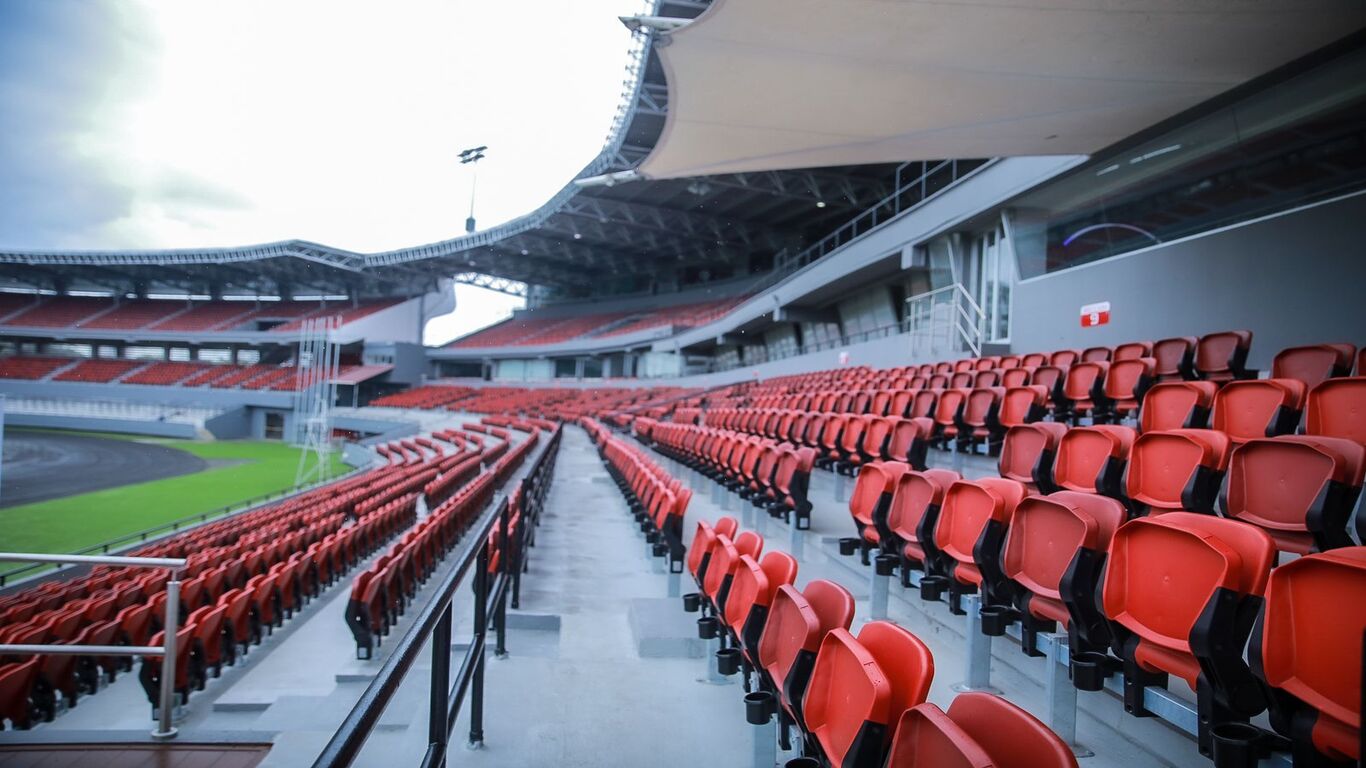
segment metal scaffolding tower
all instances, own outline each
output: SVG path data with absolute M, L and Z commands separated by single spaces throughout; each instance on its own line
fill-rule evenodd
M 294 426 L 295 442 L 302 447 L 296 474 L 296 487 L 327 479 L 330 470 L 331 432 L 331 411 L 336 395 L 335 379 L 338 371 L 339 345 L 332 340 L 331 333 L 337 325 L 335 315 L 324 318 L 306 320 L 302 323 L 296 360 L 296 383 L 294 407 Z

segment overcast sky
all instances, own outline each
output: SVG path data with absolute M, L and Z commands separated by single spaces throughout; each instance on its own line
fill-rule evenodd
M 0 0 L 0 247 L 41 249 L 224 246 L 300 238 L 360 251 L 383 250 L 442 239 L 462 231 L 470 200 L 470 171 L 456 162 L 459 150 L 486 143 L 489 155 L 479 168 L 476 214 L 481 229 L 530 211 L 550 197 L 598 153 L 620 100 L 630 35 L 615 17 L 641 10 L 641 0 L 399 0 L 385 3 L 327 0 Z M 462 286 L 456 316 L 432 321 L 427 340 L 439 342 L 505 315 L 519 300 Z

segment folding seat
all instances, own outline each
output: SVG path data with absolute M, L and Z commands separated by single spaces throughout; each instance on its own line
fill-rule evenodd
M 922 585 L 929 579 L 931 586 L 927 589 L 922 586 L 922 597 L 937 599 L 936 591 L 948 588 L 950 611 L 962 616 L 961 596 L 981 591 L 984 604 L 1005 604 L 1011 601 L 1012 591 L 1001 570 L 1000 557 L 1006 533 L 1016 506 L 1028 491 L 1022 483 L 1004 478 L 985 478 L 975 481 L 957 481 L 946 491 L 935 531 L 935 544 L 943 554 L 944 570 L 922 580 Z
M 981 692 L 965 692 L 956 696 L 946 713 L 933 704 L 925 703 L 907 709 L 898 720 L 885 768 L 1077 768 L 1077 761 L 1068 745 L 1050 729 L 1023 709 L 998 696 Z
M 830 581 L 817 579 L 809 582 L 802 592 L 791 585 L 780 585 L 776 590 L 758 649 L 760 665 L 768 686 L 778 699 L 784 718 L 799 725 L 804 725 L 802 706 L 814 664 L 823 639 L 829 633 L 837 629 L 847 630 L 852 621 L 855 605 L 852 595 L 840 585 Z
M 1065 349 L 1053 352 L 1049 357 L 1048 365 L 1062 369 L 1066 369 L 1075 364 L 1081 360 L 1081 352 L 1074 349 Z
M 1262 527 L 1271 535 L 1280 551 L 1302 554 L 1353 545 L 1346 528 L 1359 496 L 1366 464 L 1366 448 L 1349 440 L 1314 436 L 1284 436 L 1275 438 L 1250 440 L 1233 450 L 1229 465 L 1227 486 L 1220 504 L 1224 516 Z
M 818 450 L 817 466 L 829 469 L 840 456 L 840 438 L 851 417 L 842 413 L 828 417 L 821 435 Z
M 876 462 L 862 466 L 849 499 L 849 508 L 860 542 L 860 554 L 863 565 L 869 565 L 868 550 L 881 546 L 882 534 L 886 529 L 887 513 L 900 476 L 911 470 L 909 466 L 898 462 Z
M 932 440 L 946 446 L 950 440 L 957 439 L 959 432 L 957 425 L 970 390 L 958 389 L 948 389 L 939 393 L 933 416 L 934 430 Z
M 1114 534 L 1103 579 L 1102 608 L 1112 623 L 1115 645 L 1123 661 L 1125 710 L 1132 715 L 1145 716 L 1143 688 L 1150 685 L 1165 686 L 1168 674 L 1183 678 L 1197 694 L 1198 742 L 1202 754 L 1211 755 L 1212 729 L 1222 723 L 1243 722 L 1265 709 L 1264 695 L 1242 655 L 1275 558 L 1274 542 L 1264 530 L 1241 522 L 1184 511 L 1129 521 Z
M 1111 358 L 1112 362 L 1132 359 L 1149 358 L 1153 357 L 1153 344 L 1150 342 L 1127 342 L 1115 346 Z
M 1102 346 L 1085 348 L 1081 353 L 1080 358 L 1080 362 L 1110 362 L 1112 358 L 1112 352 L 1111 348 Z
M 1104 385 L 1109 369 L 1109 362 L 1083 362 L 1079 361 L 1068 368 L 1063 378 L 1060 398 L 1055 398 L 1058 414 L 1071 419 L 1074 424 L 1078 423 L 1083 416 L 1089 415 L 1094 411 L 1104 411 L 1108 403 L 1104 395 Z
M 1249 654 L 1254 672 L 1270 687 L 1270 724 L 1289 741 L 1295 765 L 1350 765 L 1361 759 L 1362 662 L 1361 639 L 1366 633 L 1366 567 L 1366 547 L 1358 546 L 1305 556 L 1273 569 L 1266 590 L 1266 598 L 1252 636 Z
M 1065 425 L 1055 422 L 1038 422 L 1013 426 L 1006 432 L 998 460 L 998 471 L 1001 477 L 1023 483 L 1031 493 L 1041 492 L 1046 493 L 1055 490 L 1053 478 L 1055 456 L 1062 439 L 1069 430 Z
M 928 418 L 895 418 L 889 419 L 891 430 L 885 445 L 884 455 L 887 460 L 905 463 L 917 470 L 925 470 L 928 447 L 933 431 L 933 421 Z
M 1099 416 L 1106 420 L 1120 420 L 1138 410 L 1154 380 L 1155 361 L 1151 358 L 1131 358 L 1112 362 L 1105 376 L 1102 392 L 1106 409 Z
M 1204 380 L 1223 382 L 1239 379 L 1255 378 L 1257 372 L 1246 370 L 1246 361 L 1252 339 L 1252 331 L 1227 331 L 1208 334 L 1201 337 L 1197 343 L 1194 354 L 1194 368 L 1198 377 Z
M 1042 386 L 1016 386 L 1004 390 L 996 419 L 1000 429 L 1007 430 L 1015 426 L 1041 421 L 1047 414 L 1048 391 Z
M 933 417 L 941 389 L 923 389 L 916 392 L 908 414 L 909 418 Z
M 145 602 L 124 607 L 118 612 L 114 620 L 118 623 L 122 638 L 127 645 L 145 645 L 152 631 L 153 619 L 150 608 Z
M 957 431 L 959 444 L 971 447 L 979 442 L 986 443 L 990 454 L 997 448 L 1003 432 L 997 420 L 1004 390 L 995 386 L 969 390 L 955 424 Z
M 964 372 L 969 372 L 976 370 L 977 358 L 964 358 L 953 361 L 951 370 L 953 373 Z
M 882 540 L 897 547 L 901 562 L 901 578 L 903 586 L 910 586 L 909 571 L 916 568 L 928 573 L 940 567 L 940 554 L 934 540 L 934 536 L 944 495 L 949 487 L 962 478 L 957 472 L 943 469 L 904 472 L 898 479 L 886 520 L 886 534 Z
M 949 387 L 950 376 L 946 374 L 937 373 L 928 379 L 927 384 L 927 388 L 935 390 L 941 390 Z
M 1027 368 L 1035 368 L 1048 365 L 1049 356 L 1042 353 L 1027 353 L 1021 357 L 1020 365 Z
M 1016 367 L 1003 370 L 999 372 L 1000 377 L 999 382 L 1000 386 L 1007 389 L 1028 385 L 1030 381 L 1031 370 L 1021 367 Z
M 873 397 L 871 392 L 865 391 L 861 391 L 854 394 L 849 406 L 849 412 L 856 414 L 868 414 L 871 405 Z
M 1158 381 L 1192 380 L 1196 378 L 1194 367 L 1195 348 L 1199 340 L 1195 337 L 1186 336 L 1165 339 L 1152 343 L 1152 357 L 1156 360 L 1155 374 Z
M 1054 462 L 1052 487 L 1056 489 L 1095 493 L 1125 501 L 1124 477 L 1137 436 L 1133 429 L 1116 425 L 1094 425 L 1087 427 L 1075 427 L 1067 431 L 1060 440 Z
M 752 531 L 743 531 L 738 534 L 733 541 L 730 537 L 718 534 L 706 570 L 702 588 L 706 602 L 717 616 L 723 615 L 728 595 L 741 555 L 748 555 L 752 558 L 758 558 L 763 548 L 763 537 Z
M 884 389 L 876 392 L 873 396 L 868 412 L 873 415 L 878 416 L 887 416 L 890 410 L 893 393 Z
M 1102 496 L 1072 491 L 1061 491 L 1045 496 L 1028 496 L 1019 503 L 1011 520 L 1002 556 L 1003 574 L 1017 586 L 1013 608 L 1022 625 L 1022 650 L 1029 655 L 1038 655 L 1037 633 L 1054 631 L 1059 624 L 1071 635 L 1070 652 L 1105 651 L 1110 641 L 1107 622 L 1097 607 L 1099 581 L 1111 539 L 1126 519 L 1126 510 L 1119 501 Z
M 1212 430 L 1183 430 L 1143 433 L 1133 442 L 1125 479 L 1126 494 L 1136 514 L 1157 514 L 1179 510 L 1212 514 L 1229 460 L 1232 443 L 1225 434 Z
M 904 628 L 886 621 L 872 621 L 861 629 L 857 639 L 845 629 L 835 628 L 822 640 L 804 700 L 805 729 L 815 750 L 825 759 L 823 764 L 848 768 L 882 768 L 895 724 L 904 710 L 924 702 L 934 675 L 933 656 L 923 642 Z
M 991 370 L 979 371 L 975 373 L 969 386 L 974 388 L 993 387 L 998 386 L 1000 379 L 1000 375 L 997 371 Z
M 7 719 L 16 729 L 28 729 L 36 722 L 52 720 L 56 703 L 51 698 L 51 690 L 40 677 L 39 672 L 43 657 L 33 656 L 21 661 L 10 663 L 0 663 L 0 725 Z
M 914 390 L 918 390 L 926 388 L 929 386 L 929 376 L 923 375 L 918 375 L 911 378 L 907 388 Z
M 779 587 L 794 584 L 798 568 L 796 559 L 784 552 L 771 551 L 758 561 L 747 555 L 742 555 L 734 576 L 722 620 L 730 630 L 743 656 L 747 676 L 749 669 L 757 666 L 759 645 L 775 594 Z
M 974 363 L 973 370 L 978 371 L 989 371 L 997 368 L 1000 360 L 1000 356 L 985 356 L 977 359 Z
M 1314 387 L 1308 394 L 1305 421 L 1305 434 L 1344 438 L 1366 445 L 1366 375 L 1349 378 L 1330 379 Z
M 202 690 L 205 684 L 206 674 L 202 649 L 195 639 L 195 625 L 187 625 L 176 630 L 176 650 L 174 690 L 179 696 L 182 705 L 187 703 L 191 689 Z M 159 702 L 162 661 L 160 656 L 143 657 L 139 673 L 139 680 L 149 700 L 155 707 Z M 159 631 L 150 641 L 151 646 L 162 646 L 164 633 Z
M 1211 427 L 1228 435 L 1235 445 L 1254 439 L 1294 433 L 1299 426 L 1306 390 L 1304 383 L 1296 379 L 1259 379 L 1253 380 L 1232 381 L 1221 388 L 1215 396 Z
M 203 652 L 203 662 L 206 670 L 213 669 L 215 678 L 219 676 L 224 663 L 232 664 L 235 659 L 235 647 L 225 632 L 225 623 L 226 610 L 222 605 L 201 607 L 191 614 L 187 622 L 195 628 L 193 637 Z
M 857 465 L 861 465 L 869 462 L 891 459 L 886 450 L 893 426 L 899 419 L 870 415 L 865 417 L 865 426 L 861 445 L 857 456 L 851 457 L 850 461 Z
M 869 426 L 869 422 L 875 418 L 865 415 L 848 416 L 841 432 L 837 448 L 829 457 L 838 473 L 850 476 L 855 474 L 859 466 L 863 463 L 862 450 L 865 433 Z
M 1062 387 L 1065 377 L 1065 371 L 1055 366 L 1041 366 L 1030 370 L 1030 384 L 1043 387 L 1048 391 L 1050 399 L 1055 403 L 1059 401 L 1062 395 Z
M 1208 426 L 1210 413 L 1218 386 L 1211 382 L 1193 382 L 1171 381 L 1154 385 L 1144 394 L 1139 419 L 1141 432 L 1162 431 L 1177 429 L 1203 429 Z
M 950 376 L 948 382 L 948 387 L 952 389 L 970 389 L 973 385 L 975 374 L 968 372 L 957 372 Z
M 812 504 L 808 498 L 810 473 L 814 465 L 815 452 L 812 448 L 803 447 L 784 452 L 775 471 L 772 501 L 768 507 L 770 514 L 781 514 L 786 522 L 790 522 L 794 514 L 796 518 L 795 526 L 800 530 L 809 529 Z
M 1350 376 L 1356 351 L 1355 344 L 1318 344 L 1284 349 L 1275 356 L 1270 377 L 1276 379 L 1293 378 L 1305 383 L 1307 387 L 1312 387 L 1329 378 Z
M 936 364 L 926 363 L 917 367 L 916 374 L 919 376 L 927 378 L 936 372 Z
M 777 446 L 770 443 L 762 446 L 759 459 L 749 484 L 741 493 L 742 498 L 749 499 L 754 506 L 760 506 L 766 503 L 768 497 L 766 492 L 770 490 L 780 453 Z

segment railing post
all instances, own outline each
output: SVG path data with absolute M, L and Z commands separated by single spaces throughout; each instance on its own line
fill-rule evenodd
M 452 620 L 453 605 L 448 603 L 441 614 L 432 637 L 432 660 L 431 683 L 429 695 L 429 752 L 435 751 L 434 759 L 430 763 L 433 768 L 441 768 L 445 765 L 449 735 L 447 730 L 449 677 L 450 668 Z
M 486 540 L 480 547 L 480 553 L 476 561 L 474 613 L 474 623 L 475 643 L 479 649 L 478 657 L 475 662 L 472 684 L 469 739 L 468 746 L 471 750 L 480 748 L 483 743 L 483 703 L 484 681 L 484 642 L 486 638 L 488 621 L 486 611 L 488 592 L 488 576 L 489 554 Z
M 175 569 L 170 569 L 170 577 L 166 586 L 166 593 L 163 641 L 163 653 L 159 697 L 160 709 L 158 727 L 151 734 L 153 738 L 165 740 L 173 739 L 177 734 L 177 730 L 173 724 L 175 701 L 175 688 L 178 621 L 180 589 L 179 572 Z

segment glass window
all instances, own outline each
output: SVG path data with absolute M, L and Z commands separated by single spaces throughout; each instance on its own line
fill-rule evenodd
M 1358 50 L 1260 91 L 1133 148 L 1097 157 L 1067 176 L 1024 195 L 1010 204 L 1021 278 L 1033 277 L 1366 188 L 1366 51 Z

